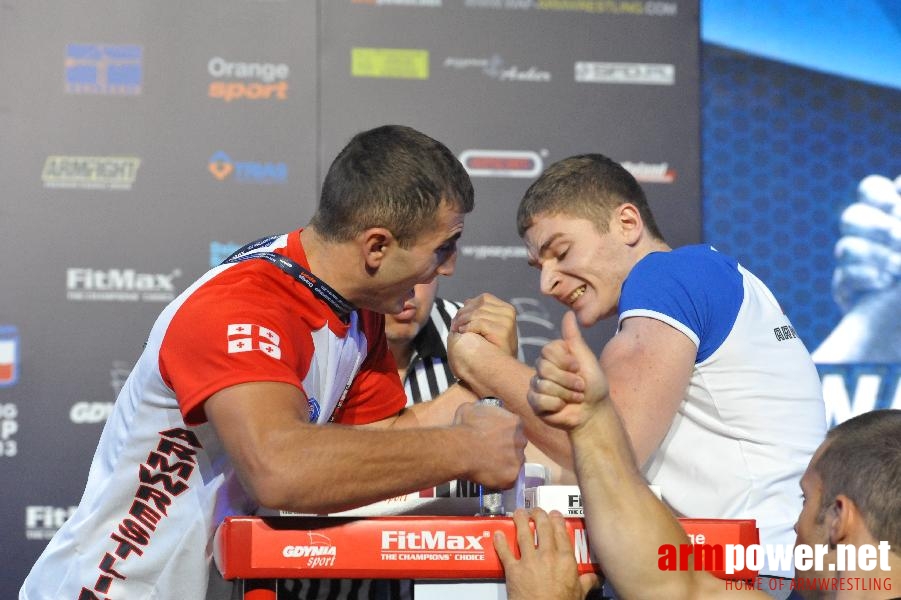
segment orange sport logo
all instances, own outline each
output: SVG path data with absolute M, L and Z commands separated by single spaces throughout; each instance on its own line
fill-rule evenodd
M 267 100 L 282 101 L 288 98 L 288 79 L 290 72 L 288 65 L 283 63 L 253 62 L 233 62 L 220 57 L 213 57 L 208 63 L 208 73 L 214 79 L 209 84 L 208 97 L 227 102 L 242 100 Z

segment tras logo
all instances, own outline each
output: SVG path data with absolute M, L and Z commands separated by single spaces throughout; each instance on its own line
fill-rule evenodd
M 281 184 L 287 181 L 288 168 L 285 163 L 258 162 L 250 161 L 236 161 L 223 151 L 217 151 L 209 160 L 208 168 L 213 177 L 220 181 L 225 181 L 230 178 L 239 183 L 264 184 Z

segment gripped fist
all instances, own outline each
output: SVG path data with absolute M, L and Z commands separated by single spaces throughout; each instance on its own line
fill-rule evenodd
M 604 401 L 608 401 L 609 391 L 607 380 L 594 353 L 588 346 L 581 334 L 573 312 L 569 311 L 564 315 L 561 327 L 562 338 L 545 345 L 535 365 L 536 375 L 532 378 L 527 398 L 534 412 L 549 425 L 568 431 L 575 430 L 587 421 L 594 408 Z
M 525 460 L 526 439 L 520 418 L 503 408 L 475 403 L 462 404 L 457 410 L 454 422 L 456 426 L 466 428 L 472 436 L 472 442 L 468 447 L 465 459 L 467 466 L 466 478 L 492 489 L 509 489 L 515 484 Z
M 865 297 L 873 293 L 888 289 L 898 283 L 901 272 L 901 175 L 893 181 L 883 176 L 871 175 L 862 180 L 858 186 L 857 201 L 849 206 L 842 214 L 840 227 L 842 235 L 835 245 L 836 266 L 832 280 L 833 297 L 843 312 L 847 312 Z
M 516 310 L 512 305 L 488 293 L 484 293 L 476 297 L 465 301 L 463 305 L 453 318 L 451 330 L 456 333 L 472 333 L 480 335 L 507 355 L 515 357 L 518 352 L 518 335 L 516 323 Z

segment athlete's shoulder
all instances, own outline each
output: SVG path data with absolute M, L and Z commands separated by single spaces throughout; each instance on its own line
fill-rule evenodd
M 699 244 L 680 247 L 667 251 L 651 252 L 637 262 L 630 275 L 667 274 L 678 277 L 695 276 L 717 271 L 727 272 L 736 270 L 737 262 L 733 257 L 718 251 L 710 245 Z

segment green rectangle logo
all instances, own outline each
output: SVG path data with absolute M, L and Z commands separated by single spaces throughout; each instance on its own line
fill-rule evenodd
M 412 79 L 424 80 L 429 78 L 429 51 L 420 49 L 366 48 L 352 48 L 351 65 L 351 73 L 353 77 Z

